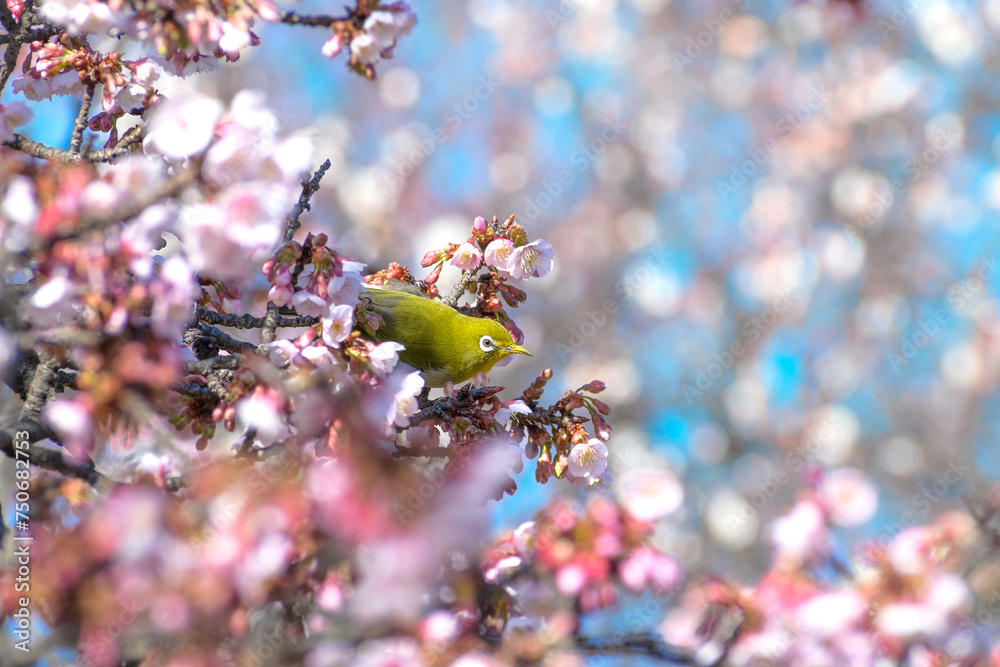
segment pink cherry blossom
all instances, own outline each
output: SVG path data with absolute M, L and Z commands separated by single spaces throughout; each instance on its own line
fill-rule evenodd
M 536 537 L 536 523 L 532 521 L 521 523 L 513 533 L 513 543 L 519 555 L 523 557 L 529 557 L 533 550 Z
M 395 43 L 396 37 L 396 27 L 393 12 L 378 10 L 371 13 L 365 20 L 363 26 L 364 31 L 370 35 L 378 45 L 380 50 L 388 49 Z
M 408 426 L 410 418 L 418 411 L 419 405 L 416 397 L 423 390 L 424 381 L 419 372 L 412 372 L 402 376 L 397 371 L 392 378 L 396 380 L 388 385 L 394 391 L 386 423 L 397 426 Z
M 674 589 L 682 581 L 682 570 L 677 560 L 668 555 L 646 547 L 642 547 L 633 551 L 629 556 L 620 563 L 618 567 L 620 579 L 626 587 L 634 591 L 640 591 L 650 585 L 656 593 L 663 594 Z
M 8 142 L 14 140 L 14 128 L 27 124 L 33 119 L 34 115 L 25 102 L 18 101 L 5 105 L 0 105 L 0 142 Z
M 331 278 L 327 286 L 328 294 L 328 299 L 331 304 L 345 304 L 354 307 L 358 302 L 363 283 L 361 272 L 365 269 L 365 264 L 351 260 L 342 261 L 342 275 Z
M 180 235 L 185 245 L 193 269 L 202 274 L 229 280 L 248 280 L 253 273 L 255 262 L 263 260 L 280 237 L 283 220 L 283 195 L 266 186 L 242 184 L 226 189 L 215 204 L 202 204 L 185 207 L 181 214 Z
M 546 275 L 552 268 L 554 264 L 555 253 L 550 242 L 543 240 L 536 240 L 512 251 L 507 263 L 506 269 L 514 279 L 526 280 L 531 277 L 540 277 Z
M 370 366 L 373 372 L 380 376 L 384 376 L 393 370 L 398 362 L 398 352 L 406 348 L 402 345 L 392 341 L 386 341 L 374 347 L 369 356 L 371 362 Z
M 330 307 L 328 316 L 323 318 L 322 325 L 323 332 L 322 336 L 324 343 L 330 347 L 338 348 L 351 332 L 354 325 L 354 308 L 347 305 L 337 305 Z
M 249 428 L 255 429 L 260 440 L 265 446 L 271 445 L 280 438 L 287 437 L 288 428 L 283 417 L 283 399 L 281 395 L 272 390 L 259 386 L 252 395 L 242 400 L 237 404 L 236 411 L 237 418 Z
M 370 35 L 365 33 L 360 33 L 353 38 L 350 44 L 350 48 L 353 55 L 364 65 L 371 65 L 378 61 L 382 48 L 378 41 Z
M 608 452 L 607 446 L 598 439 L 592 439 L 585 443 L 579 443 L 572 448 L 569 455 L 569 470 L 576 478 L 599 478 L 606 469 Z
M 507 270 L 509 260 L 513 253 L 515 244 L 507 239 L 500 238 L 492 241 L 486 248 L 484 255 L 486 264 L 492 267 Z
M 73 297 L 76 287 L 63 273 L 53 276 L 38 287 L 25 302 L 24 313 L 28 320 L 41 328 L 47 328 L 62 324 L 67 324 L 71 322 L 76 311 L 76 305 Z
M 478 248 L 470 243 L 466 242 L 459 246 L 451 260 L 450 264 L 464 270 L 475 270 L 480 266 L 482 259 L 482 255 Z
M 496 413 L 494 417 L 495 421 L 499 424 L 506 425 L 513 414 L 531 414 L 531 410 L 521 399 L 517 399 L 502 405 Z
M 307 289 L 303 289 L 294 293 L 291 300 L 291 304 L 294 310 L 299 314 L 305 316 L 319 317 L 328 312 L 328 306 L 326 300 L 314 292 Z

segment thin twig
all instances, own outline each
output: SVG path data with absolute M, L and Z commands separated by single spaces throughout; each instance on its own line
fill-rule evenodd
M 576 646 L 581 652 L 593 655 L 614 655 L 633 654 L 642 655 L 655 659 L 681 665 L 693 665 L 698 663 L 693 656 L 676 648 L 667 645 L 657 638 L 647 635 L 633 633 L 620 638 L 610 639 L 605 639 L 586 637 L 576 637 Z
M 279 20 L 280 23 L 310 27 L 332 27 L 336 26 L 345 28 L 351 24 L 351 17 L 336 17 L 325 15 L 300 15 L 293 12 L 283 12 Z
M 96 86 L 96 83 L 92 82 L 87 85 L 85 90 L 81 105 L 74 123 L 74 127 L 70 143 L 70 152 L 74 154 L 79 154 L 83 138 L 83 134 L 87 127 L 87 121 Z
M 312 196 L 319 188 L 320 182 L 327 171 L 331 167 L 331 163 L 328 158 L 320 166 L 313 175 L 311 179 L 302 183 L 302 191 L 298 201 L 287 218 L 285 232 L 282 243 L 286 243 L 292 240 L 294 236 L 301 224 L 299 218 L 302 213 L 311 209 L 309 202 Z

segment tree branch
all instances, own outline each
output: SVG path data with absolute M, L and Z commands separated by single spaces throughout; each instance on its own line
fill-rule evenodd
M 458 394 L 452 396 L 439 398 L 415 414 L 410 419 L 410 425 L 415 426 L 424 421 L 431 419 L 436 419 L 447 422 L 451 417 L 457 416 L 463 410 L 504 390 L 504 387 L 494 386 L 487 386 L 461 390 Z
M 251 343 L 239 340 L 220 330 L 205 323 L 197 322 L 193 327 L 198 329 L 202 335 L 210 337 L 215 341 L 219 348 L 233 354 L 238 354 L 244 352 L 255 352 L 258 348 Z
M 40 354 L 38 363 L 28 389 L 21 415 L 21 420 L 37 420 L 48 397 L 57 369 L 57 362 L 52 358 L 44 354 Z
M 236 315 L 232 314 L 221 314 L 203 307 L 198 307 L 197 315 L 199 320 L 212 325 L 243 329 L 256 329 L 264 326 L 265 317 L 255 317 L 249 314 Z M 308 327 L 319 323 L 320 318 L 309 316 L 300 316 L 296 317 L 278 317 L 276 326 L 289 328 Z
M 92 462 L 84 463 L 74 463 L 67 461 L 59 451 L 39 447 L 29 446 L 27 450 L 29 462 L 38 467 L 54 471 L 72 477 L 82 479 L 92 486 L 97 487 L 108 479 L 95 469 Z M 39 441 L 53 438 L 54 435 L 50 429 L 35 421 L 20 422 L 13 430 L 0 430 L 0 450 L 13 459 L 18 458 L 17 451 L 26 451 L 22 449 L 16 450 L 14 445 L 15 437 L 20 431 L 28 431 L 28 438 L 17 437 L 18 442 L 28 441 L 33 445 Z
M 693 665 L 698 664 L 693 656 L 668 645 L 657 639 L 648 635 L 632 633 L 616 639 L 606 639 L 583 637 L 576 637 L 576 648 L 582 652 L 592 655 L 614 655 L 629 654 L 642 655 L 655 659 L 681 665 Z
M 46 146 L 15 133 L 14 139 L 3 144 L 11 148 L 40 159 L 61 161 L 70 164 L 109 162 L 129 153 L 133 144 L 137 143 L 141 136 L 142 125 L 136 125 L 126 131 L 116 146 L 95 151 L 91 151 L 81 154 L 67 150 Z
M 474 283 L 477 279 L 478 269 L 470 271 L 463 271 L 463 276 L 453 288 L 451 293 L 443 300 L 445 304 L 453 308 L 457 308 L 458 302 L 470 285 Z
M 92 82 L 87 85 L 85 90 L 81 105 L 74 123 L 74 127 L 70 142 L 70 152 L 74 154 L 79 154 L 82 144 L 83 134 L 87 126 L 87 120 L 96 86 L 96 83 Z
M 313 174 L 311 180 L 303 182 L 300 197 L 298 201 L 287 218 L 285 232 L 282 243 L 290 242 L 300 227 L 300 222 L 299 217 L 305 211 L 311 210 L 309 202 L 312 196 L 319 188 L 320 181 L 331 166 L 331 162 L 327 158 Z
M 202 360 L 187 361 L 185 373 L 189 375 L 197 375 L 206 376 L 214 370 L 236 370 L 239 366 L 241 360 L 239 356 L 235 355 L 231 355 L 225 356 L 221 355 Z

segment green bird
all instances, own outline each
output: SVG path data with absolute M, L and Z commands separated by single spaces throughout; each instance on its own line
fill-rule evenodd
M 516 344 L 507 329 L 494 320 L 467 316 L 441 302 L 419 294 L 367 285 L 362 295 L 373 300 L 374 311 L 384 319 L 384 325 L 373 331 L 362 323 L 359 328 L 365 337 L 376 343 L 392 341 L 402 344 L 406 349 L 399 353 L 400 359 L 419 370 L 427 387 L 442 387 L 446 382 L 461 383 L 481 372 L 486 373 L 499 361 L 511 354 L 531 355 L 529 351 Z

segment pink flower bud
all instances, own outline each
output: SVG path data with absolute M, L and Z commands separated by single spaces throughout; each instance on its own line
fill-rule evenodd
M 487 221 L 481 216 L 477 216 L 474 220 L 472 228 L 472 234 L 481 234 L 486 232 L 488 228 Z
M 590 393 L 595 394 L 599 393 L 605 390 L 606 384 L 602 381 L 598 380 L 594 380 L 589 383 L 585 385 L 581 388 L 582 391 L 586 391 Z
M 425 279 L 424 282 L 429 285 L 436 283 L 440 276 L 443 267 L 443 263 L 437 265 L 430 273 Z
M 440 250 L 434 250 L 426 253 L 421 261 L 421 266 L 425 268 L 441 260 L 442 254 Z

